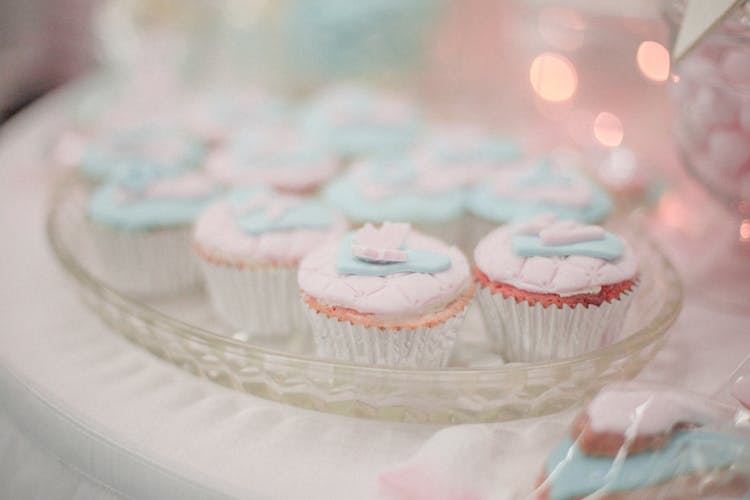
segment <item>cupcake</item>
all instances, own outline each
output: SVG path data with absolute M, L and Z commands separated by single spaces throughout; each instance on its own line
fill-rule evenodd
M 488 132 L 478 127 L 469 125 L 445 125 L 433 129 L 415 147 L 415 155 L 421 165 L 432 175 L 450 177 L 454 183 L 468 187 L 482 181 L 499 170 L 515 165 L 521 155 L 521 146 L 515 140 Z
M 612 203 L 608 194 L 594 183 L 572 168 L 560 166 L 548 159 L 535 160 L 530 164 L 519 164 L 514 167 L 497 171 L 483 182 L 476 185 L 471 189 L 467 197 L 467 206 L 469 213 L 473 215 L 471 239 L 476 242 L 496 226 L 520 220 L 526 220 L 539 214 L 552 213 L 561 219 L 566 219 L 589 223 L 601 223 L 612 210 Z
M 372 158 L 358 162 L 348 172 L 331 182 L 323 191 L 324 198 L 343 212 L 352 225 L 358 226 L 368 222 L 382 222 L 396 220 L 409 223 L 420 231 L 437 236 L 453 244 L 460 244 L 463 238 L 463 229 L 461 217 L 463 213 L 464 193 L 460 186 L 448 178 L 430 175 L 412 157 L 406 156 Z
M 206 151 L 202 143 L 184 132 L 166 125 L 157 125 L 149 123 L 138 126 L 130 126 L 106 131 L 90 142 L 86 147 L 80 160 L 79 170 L 86 179 L 96 182 L 100 182 L 117 177 L 122 177 L 132 171 L 152 171 L 169 173 L 201 167 Z
M 214 182 L 201 173 L 189 172 L 166 174 L 153 171 L 130 171 L 96 189 L 88 200 L 87 213 L 93 245 L 100 263 L 100 272 L 106 282 L 127 293 L 162 295 L 195 287 L 201 281 L 198 266 L 190 247 L 191 225 L 199 213 L 221 193 Z
M 193 246 L 199 258 L 211 301 L 216 313 L 230 325 L 255 335 L 273 335 L 290 333 L 308 327 L 301 309 L 297 280 L 297 269 L 300 261 L 312 248 L 338 238 L 346 231 L 345 221 L 338 213 L 314 199 L 278 194 L 267 188 L 257 187 L 235 188 L 226 198 L 209 206 L 197 220 L 193 235 Z
M 575 356 L 615 342 L 618 338 L 637 283 L 637 262 L 632 250 L 620 238 L 598 226 L 585 225 L 572 221 L 558 221 L 552 214 L 544 214 L 524 224 L 503 226 L 494 230 L 480 241 L 474 252 L 476 278 L 479 284 L 478 297 L 488 334 L 506 361 L 547 361 Z
M 268 186 L 281 192 L 296 194 L 311 194 L 337 171 L 339 164 L 338 160 L 311 137 L 294 129 L 291 125 L 280 125 L 263 129 L 252 129 L 240 131 L 232 137 L 224 147 L 212 154 L 206 163 L 206 171 L 223 185 L 231 187 L 244 186 Z
M 310 321 L 317 351 L 321 357 L 360 364 L 403 367 L 440 367 L 446 365 L 474 289 L 466 259 L 458 249 L 412 230 L 408 224 L 386 222 L 378 229 L 369 224 L 334 243 L 319 248 L 304 258 L 300 264 L 299 281 L 303 304 Z
M 302 121 L 304 128 L 326 147 L 340 158 L 347 161 L 358 158 L 376 155 L 388 155 L 403 151 L 413 143 L 420 128 L 419 114 L 414 106 L 407 100 L 397 95 L 373 90 L 353 85 L 341 85 L 328 89 L 314 99 L 303 114 Z
M 590 402 L 572 426 L 571 434 L 555 446 L 546 462 L 536 492 L 537 498 L 547 500 L 569 500 L 592 497 L 613 499 L 678 498 L 745 498 L 750 489 L 750 475 L 747 464 L 750 457 L 750 444 L 738 432 L 722 430 L 731 423 L 732 412 L 722 405 L 695 395 L 669 388 L 635 388 L 613 386 L 606 388 Z

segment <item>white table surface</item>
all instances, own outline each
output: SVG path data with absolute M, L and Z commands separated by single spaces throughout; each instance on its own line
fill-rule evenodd
M 564 432 L 575 410 L 538 419 L 504 423 L 447 427 L 377 422 L 325 414 L 289 407 L 221 387 L 186 373 L 138 348 L 107 328 L 77 301 L 47 246 L 44 234 L 45 202 L 59 174 L 45 159 L 46 148 L 60 120 L 60 97 L 50 97 L 0 128 L 0 336 L 0 498 L 88 499 L 113 498 L 156 499 L 178 498 L 321 499 L 419 498 L 432 487 L 447 499 L 469 488 L 481 499 L 522 498 L 531 486 L 550 447 Z M 750 351 L 750 312 L 728 313 L 711 309 L 688 289 L 684 311 L 672 330 L 668 344 L 638 378 L 666 383 L 713 394 Z M 394 496 L 381 486 L 380 473 L 398 468 L 418 485 L 414 491 Z

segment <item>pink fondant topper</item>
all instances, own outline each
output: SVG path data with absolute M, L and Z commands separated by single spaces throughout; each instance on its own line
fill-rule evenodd
M 604 238 L 606 233 L 602 227 L 594 225 L 586 225 L 576 221 L 568 220 L 557 220 L 554 214 L 546 213 L 535 217 L 529 221 L 518 226 L 516 232 L 521 234 L 539 237 L 544 245 L 562 245 L 597 240 Z
M 410 223 L 400 223 L 384 222 L 380 228 L 376 228 L 369 223 L 355 233 L 352 243 L 352 252 L 354 256 L 369 262 L 403 262 L 407 260 L 409 254 L 402 247 L 405 240 L 411 229 Z

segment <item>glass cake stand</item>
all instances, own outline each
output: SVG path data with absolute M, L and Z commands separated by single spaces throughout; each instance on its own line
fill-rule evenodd
M 60 186 L 52 201 L 47 222 L 47 234 L 51 247 L 84 303 L 114 330 L 159 357 L 190 372 L 229 387 L 283 403 L 331 413 L 384 420 L 439 424 L 503 421 L 553 413 L 575 405 L 607 384 L 634 377 L 665 343 L 667 330 L 676 318 L 682 304 L 682 288 L 675 269 L 653 243 L 642 238 L 630 238 L 640 259 L 641 284 L 625 323 L 622 341 L 575 358 L 552 362 L 503 364 L 484 341 L 483 327 L 476 310 L 470 311 L 449 367 L 442 369 L 397 369 L 354 365 L 315 358 L 309 336 L 303 331 L 283 339 L 247 339 L 222 324 L 212 313 L 206 295 L 200 290 L 175 297 L 160 299 L 142 299 L 126 296 L 97 278 L 97 262 L 91 250 L 84 210 L 88 186 L 69 179 Z M 617 230 L 634 233 L 638 228 L 626 225 Z

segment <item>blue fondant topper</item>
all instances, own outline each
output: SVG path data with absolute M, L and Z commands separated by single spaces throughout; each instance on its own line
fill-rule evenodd
M 747 461 L 750 457 L 750 448 L 747 443 L 736 436 L 710 431 L 693 430 L 676 432 L 663 448 L 631 455 L 620 463 L 609 457 L 596 457 L 585 455 L 570 438 L 566 438 L 553 450 L 546 464 L 546 473 L 550 483 L 549 494 L 550 500 L 563 500 L 584 497 L 596 492 L 613 493 L 633 490 L 661 483 L 677 477 L 729 466 L 742 460 Z
M 623 254 L 624 246 L 621 240 L 615 235 L 606 231 L 603 238 L 564 244 L 554 245 L 545 244 L 539 236 L 520 234 L 512 235 L 512 251 L 517 255 L 525 257 L 542 256 L 542 257 L 579 255 L 593 257 L 608 260 L 613 260 L 618 258 Z
M 348 274 L 378 276 L 385 276 L 403 272 L 426 273 L 436 273 L 450 269 L 452 262 L 450 256 L 445 254 L 423 250 L 413 249 L 406 247 L 407 257 L 406 261 L 400 262 L 372 262 L 353 256 L 352 247 L 354 233 L 350 233 L 342 240 L 336 260 L 336 269 L 339 274 Z
M 230 205 L 237 214 L 236 219 L 237 224 L 244 233 L 254 235 L 274 231 L 280 231 L 296 229 L 324 229 L 329 227 L 335 222 L 334 211 L 317 200 L 298 200 L 294 198 L 284 198 L 265 188 L 237 188 L 230 194 L 229 201 Z

